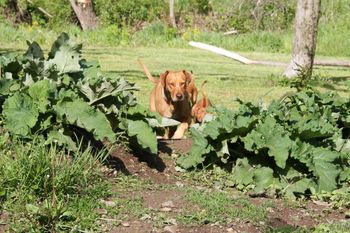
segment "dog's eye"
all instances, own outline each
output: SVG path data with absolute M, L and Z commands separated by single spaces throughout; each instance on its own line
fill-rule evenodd
M 181 86 L 184 86 L 185 84 L 185 82 L 181 83 Z

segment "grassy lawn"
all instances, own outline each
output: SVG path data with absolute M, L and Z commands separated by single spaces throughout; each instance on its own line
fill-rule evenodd
M 284 67 L 275 67 L 256 65 L 243 65 L 233 60 L 194 48 L 129 48 L 88 48 L 83 52 L 87 58 L 99 61 L 103 70 L 113 73 L 119 74 L 128 80 L 136 83 L 140 88 L 140 92 L 136 94 L 140 102 L 145 105 L 148 105 L 149 94 L 153 85 L 146 77 L 142 70 L 137 63 L 137 59 L 141 58 L 154 76 L 156 77 L 161 73 L 167 70 L 174 70 L 185 69 L 193 72 L 198 87 L 206 79 L 208 82 L 205 87 L 206 92 L 210 99 L 217 105 L 222 105 L 230 108 L 237 107 L 236 98 L 248 101 L 259 102 L 268 102 L 280 97 L 291 89 L 278 85 L 284 70 Z M 314 71 L 314 76 L 318 77 L 317 85 L 321 90 L 331 89 L 335 90 L 344 95 L 348 94 L 343 87 L 343 81 L 350 79 L 350 70 L 345 68 L 323 67 L 316 67 Z M 282 54 L 246 52 L 240 53 L 250 59 L 279 61 L 288 62 L 290 55 Z M 318 57 L 318 59 L 329 59 L 325 57 Z

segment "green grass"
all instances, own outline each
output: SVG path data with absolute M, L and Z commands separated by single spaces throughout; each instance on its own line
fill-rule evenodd
M 1 209 L 11 215 L 7 223 L 11 232 L 47 232 L 60 231 L 69 229 L 82 230 L 96 230 L 96 220 L 98 216 L 95 209 L 101 206 L 97 200 L 110 195 L 110 188 L 107 181 L 100 170 L 101 165 L 98 160 L 103 158 L 103 153 L 94 156 L 90 149 L 80 151 L 73 154 L 54 146 L 48 147 L 39 140 L 29 144 L 17 141 L 7 142 L 2 134 L 1 154 L 0 159 L 0 187 Z
M 324 223 L 317 226 L 315 228 L 313 232 L 316 233 L 326 233 L 330 232 L 335 233 L 349 233 L 350 231 L 350 222 L 348 221 L 344 222 L 340 222 Z
M 250 221 L 254 223 L 261 221 L 265 221 L 267 212 L 266 208 L 270 206 L 271 207 L 272 203 L 265 203 L 259 206 L 255 205 L 251 203 L 247 200 L 243 198 L 239 198 L 232 196 L 226 192 L 215 191 L 211 192 L 206 192 L 192 189 L 187 192 L 185 199 L 194 205 L 194 208 L 199 208 L 196 211 L 190 210 L 184 215 L 177 216 L 179 221 L 186 225 L 198 225 L 218 222 L 223 223 L 229 222 L 238 219 L 244 221 Z

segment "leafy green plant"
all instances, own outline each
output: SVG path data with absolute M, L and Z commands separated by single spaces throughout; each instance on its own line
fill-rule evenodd
M 333 93 L 322 94 L 312 90 L 305 90 L 296 93 L 287 95 L 279 101 L 272 102 L 268 108 L 240 101 L 241 105 L 239 110 L 235 112 L 227 109 L 217 109 L 213 112 L 217 117 L 212 121 L 191 130 L 194 143 L 192 148 L 188 155 L 180 157 L 177 162 L 182 167 L 188 169 L 201 165 L 216 164 L 223 166 L 232 173 L 230 183 L 240 189 L 249 190 L 253 195 L 269 194 L 285 195 L 291 197 L 324 191 L 332 191 L 345 185 L 350 178 L 349 173 L 350 161 L 349 138 L 350 116 L 350 101 Z
M 119 77 L 110 77 L 103 74 L 98 63 L 88 62 L 80 57 L 82 46 L 71 41 L 66 33 L 62 33 L 54 43 L 46 60 L 42 50 L 36 42 L 28 43 L 28 49 L 24 55 L 9 55 L 0 57 L 0 64 L 2 68 L 0 84 L 0 108 L 3 119 L 2 125 L 11 135 L 29 139 L 35 134 L 43 135 L 46 145 L 54 142 L 60 145 L 67 145 L 69 149 L 76 150 L 78 138 L 83 137 L 100 141 L 105 139 L 113 143 L 124 135 L 133 142 L 152 153 L 157 153 L 157 144 L 155 134 L 149 125 L 146 117 L 156 118 L 144 110 L 137 110 L 141 107 L 137 105 L 133 92 L 138 89 L 132 84 Z
M 97 154 L 92 152 L 91 147 L 84 150 L 81 148 L 71 156 L 67 154 L 62 150 L 55 146 L 46 146 L 41 143 L 39 139 L 35 139 L 32 143 L 26 143 L 16 140 L 2 144 L 0 160 L 0 179 L 2 206 L 10 213 L 9 226 L 10 230 L 16 232 L 53 232 L 65 229 L 68 227 L 79 229 L 93 228 L 96 224 L 96 214 L 94 210 L 99 207 L 97 200 L 110 195 L 109 184 L 103 177 L 101 170 L 101 161 L 105 160 L 108 154 L 105 150 Z M 85 201 L 85 213 L 79 212 L 81 208 L 77 204 L 77 200 Z

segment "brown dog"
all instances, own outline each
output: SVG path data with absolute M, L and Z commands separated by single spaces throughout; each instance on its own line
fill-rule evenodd
M 138 60 L 145 73 L 149 80 L 156 84 L 152 92 L 150 98 L 150 110 L 154 112 L 158 112 L 161 116 L 174 119 L 181 122 L 175 132 L 166 129 L 166 132 L 163 138 L 166 139 L 170 138 L 175 139 L 179 139 L 183 137 L 191 122 L 191 108 L 196 102 L 198 93 L 194 83 L 194 79 L 191 74 L 184 70 L 180 71 L 166 71 L 165 73 L 161 74 L 158 80 L 153 77 L 141 60 Z
M 193 118 L 194 121 L 199 123 L 203 122 L 204 117 L 208 114 L 207 109 L 208 107 L 212 106 L 211 102 L 210 101 L 207 97 L 204 91 L 203 87 L 206 82 L 207 81 L 204 81 L 201 86 L 202 99 L 201 99 L 192 107 L 191 114 Z

